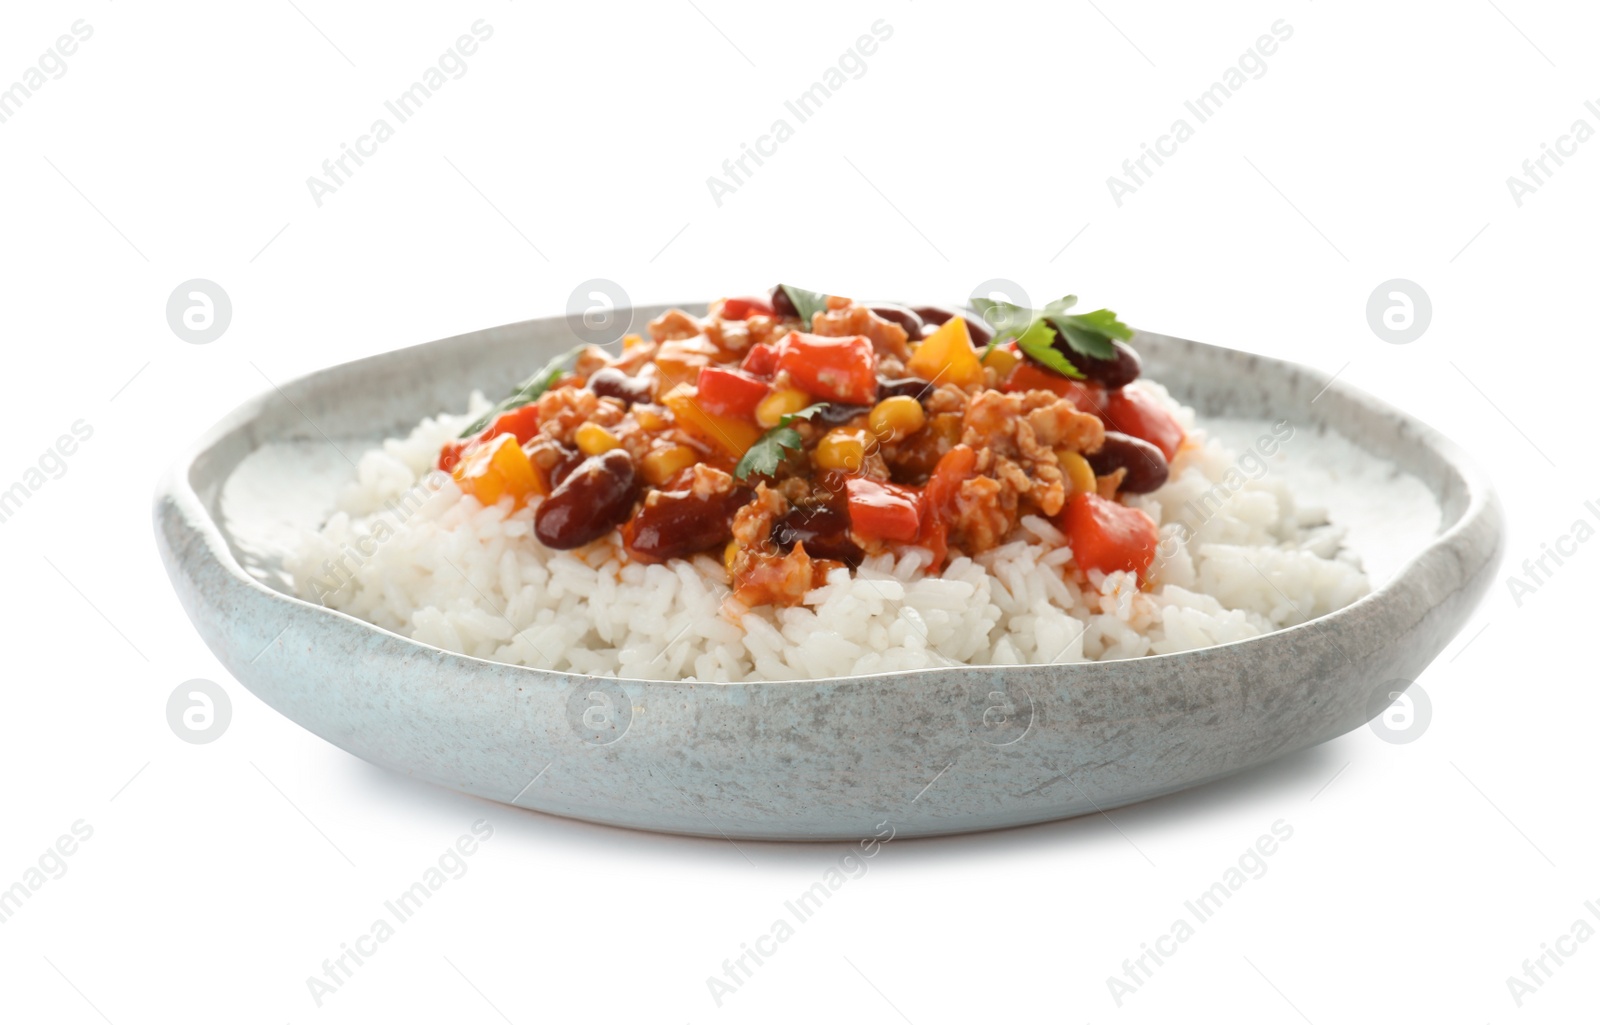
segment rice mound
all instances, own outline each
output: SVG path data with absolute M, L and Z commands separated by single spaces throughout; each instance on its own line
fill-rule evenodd
M 919 550 L 867 559 L 855 573 L 837 569 L 797 607 L 745 609 L 731 600 L 724 566 L 710 555 L 655 566 L 629 561 L 612 536 L 571 552 L 546 549 L 532 534 L 533 506 L 512 512 L 510 498 L 486 508 L 433 467 L 440 448 L 490 405 L 474 393 L 467 413 L 426 418 L 405 438 L 391 438 L 359 457 L 355 481 L 345 487 L 329 520 L 284 559 L 300 595 L 422 642 L 475 657 L 588 675 L 643 679 L 718 681 L 821 679 L 962 664 L 1065 663 L 1171 653 L 1257 636 L 1331 612 L 1367 593 L 1367 577 L 1321 509 L 1299 508 L 1286 485 L 1265 473 L 1265 461 L 1235 454 L 1194 425 L 1194 415 L 1153 382 L 1144 383 L 1173 410 L 1190 436 L 1162 489 L 1127 500 L 1150 514 L 1161 527 L 1161 551 L 1145 591 L 1131 573 L 1094 574 L 1084 583 L 1053 524 L 1038 516 L 1023 517 L 1023 537 L 972 558 L 957 557 L 936 577 L 921 574 L 932 556 Z

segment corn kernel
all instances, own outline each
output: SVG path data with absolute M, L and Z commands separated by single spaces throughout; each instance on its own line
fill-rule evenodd
M 1065 449 L 1059 449 L 1056 454 L 1064 474 L 1070 485 L 1072 493 L 1093 493 L 1097 491 L 1097 481 L 1095 473 L 1086 459 L 1079 453 Z
M 585 422 L 577 428 L 573 437 L 578 448 L 584 455 L 591 456 L 599 455 L 618 447 L 620 442 L 616 436 L 606 429 L 593 422 Z
M 887 398 L 877 404 L 869 414 L 869 425 L 874 435 L 882 442 L 889 443 L 900 441 L 921 429 L 926 422 L 926 416 L 918 400 L 909 396 L 900 395 Z
M 757 423 L 764 428 L 770 429 L 776 427 L 783 416 L 799 412 L 810 403 L 810 396 L 796 388 L 776 390 L 761 400 L 756 409 L 755 416 Z
M 1020 360 L 1016 354 L 1008 349 L 997 346 L 982 359 L 982 365 L 995 370 L 1001 379 L 1005 378 Z
M 737 540 L 730 540 L 726 546 L 723 555 L 725 566 L 730 573 L 733 571 L 735 561 L 739 548 Z
M 813 463 L 820 469 L 841 471 L 853 473 L 860 470 L 866 455 L 867 435 L 865 431 L 836 428 L 823 437 L 812 454 Z
M 652 485 L 659 486 L 684 469 L 695 464 L 699 458 L 694 449 L 682 444 L 675 444 L 670 446 L 653 449 L 640 460 L 640 470 L 646 481 Z

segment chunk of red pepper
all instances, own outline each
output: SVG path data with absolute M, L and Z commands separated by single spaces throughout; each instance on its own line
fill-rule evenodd
M 864 539 L 908 543 L 917 542 L 920 532 L 922 494 L 918 489 L 864 477 L 850 477 L 846 483 L 851 531 Z
M 706 366 L 700 370 L 697 383 L 698 400 L 706 411 L 715 415 L 742 418 L 752 417 L 757 406 L 771 389 L 767 383 L 738 371 L 716 366 Z
M 725 320 L 744 320 L 755 314 L 770 316 L 774 315 L 774 309 L 766 299 L 750 296 L 724 298 L 720 313 L 721 318 Z
M 771 377 L 775 371 L 777 351 L 774 346 L 766 343 L 756 343 L 749 348 L 741 364 L 741 369 L 749 373 L 762 377 Z
M 1162 403 L 1153 395 L 1137 385 L 1130 384 L 1109 392 L 1101 417 L 1107 427 L 1149 442 L 1159 448 L 1170 462 L 1174 458 L 1185 437 L 1183 428 Z
M 857 405 L 868 405 L 874 403 L 877 394 L 876 357 L 871 341 L 865 336 L 829 337 L 792 331 L 778 343 L 775 370 L 785 371 L 799 388 L 818 399 Z

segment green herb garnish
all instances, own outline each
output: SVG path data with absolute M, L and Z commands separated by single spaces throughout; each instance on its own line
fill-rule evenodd
M 1042 317 L 1032 322 L 1021 334 L 1015 337 L 1018 348 L 1035 361 L 1056 372 L 1073 379 L 1083 379 L 1084 375 L 1067 357 L 1054 347 L 1056 335 L 1049 322 Z
M 734 478 L 743 480 L 753 475 L 773 475 L 785 456 L 786 451 L 802 449 L 804 441 L 798 431 L 788 425 L 795 419 L 807 419 L 826 407 L 829 403 L 817 403 L 796 412 L 782 416 L 777 426 L 767 431 L 740 459 L 734 470 Z
M 1086 314 L 1070 315 L 1065 312 L 1077 303 L 1076 296 L 1068 295 L 1047 304 L 1043 310 L 1035 311 L 1007 302 L 978 298 L 972 299 L 972 305 L 996 331 L 982 354 L 986 357 L 995 346 L 1009 337 L 1015 339 L 1020 350 L 1035 361 L 1065 376 L 1081 379 L 1084 375 L 1054 343 L 1057 338 L 1064 340 L 1068 349 L 1090 359 L 1113 360 L 1117 354 L 1111 340 L 1129 340 L 1134 332 L 1109 309 L 1101 309 Z
M 990 350 L 1008 337 L 1015 337 L 1025 332 L 1039 315 L 1025 307 L 1002 300 L 974 297 L 970 304 L 994 333 L 983 354 L 987 356 Z M 1065 309 L 1076 301 L 1075 297 L 1070 296 L 1058 301 L 1066 304 L 1060 308 Z
M 578 356 L 588 346 L 580 345 L 554 358 L 533 375 L 518 385 L 512 394 L 503 399 L 465 429 L 458 437 L 466 439 L 479 433 L 501 414 L 533 403 L 561 378 L 571 372 Z
M 1131 339 L 1133 333 L 1131 328 L 1119 320 L 1114 312 L 1108 309 L 1102 309 L 1079 315 L 1052 314 L 1047 316 L 1050 322 L 1072 350 L 1096 359 L 1107 360 L 1114 359 L 1116 354 L 1112 339 L 1125 341 Z
M 814 292 L 786 284 L 779 284 L 794 306 L 805 331 L 811 331 L 814 313 L 827 309 L 828 296 L 822 293 Z

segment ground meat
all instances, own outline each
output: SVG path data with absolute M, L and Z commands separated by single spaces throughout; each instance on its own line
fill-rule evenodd
M 642 427 L 633 418 L 628 418 L 611 430 L 619 440 L 621 447 L 627 452 L 637 465 L 655 444 L 656 436 Z
M 734 487 L 734 481 L 730 474 L 702 463 L 697 463 L 692 468 L 692 477 L 689 489 L 694 496 L 701 499 L 707 499 L 730 493 Z
M 904 361 L 910 357 L 907 332 L 898 324 L 880 317 L 865 306 L 852 303 L 836 308 L 830 299 L 829 308 L 813 317 L 812 332 L 819 335 L 837 337 L 864 335 L 871 341 L 878 354 Z
M 898 380 L 906 377 L 907 373 L 905 365 L 902 361 L 892 356 L 880 355 L 877 370 L 878 376 L 883 380 Z
M 764 315 L 752 315 L 745 322 L 749 340 L 752 345 L 761 343 L 770 344 L 775 343 L 790 332 L 796 330 L 808 330 L 796 318 L 771 317 Z
M 735 598 L 750 608 L 765 604 L 790 606 L 799 604 L 806 593 L 816 586 L 819 578 L 818 563 L 805 553 L 804 543 L 797 543 L 789 553 L 753 553 L 740 548 L 734 565 Z
M 595 417 L 600 405 L 600 398 L 586 389 L 563 387 L 547 391 L 537 402 L 539 424 L 541 433 L 564 444 L 571 445 L 575 431 L 581 424 Z
M 641 338 L 630 346 L 626 346 L 621 354 L 612 365 L 631 376 L 646 377 L 653 379 L 656 375 L 652 361 L 658 349 L 658 345 L 651 341 L 647 341 Z
M 971 554 L 984 551 L 1000 545 L 1017 524 L 1017 493 L 1015 488 L 991 476 L 977 476 L 963 482 L 954 499 L 949 534 L 950 545 Z
M 739 353 L 745 351 L 751 343 L 749 326 L 746 321 L 732 320 L 724 320 L 713 318 L 706 322 L 704 332 L 708 339 L 719 348 L 730 353 Z
M 582 350 L 575 361 L 573 372 L 578 376 L 586 379 L 598 370 L 612 364 L 611 357 L 604 349 L 594 345 L 589 345 Z
M 945 384 L 938 387 L 923 397 L 924 408 L 929 416 L 945 413 L 965 414 L 969 403 L 969 396 L 959 385 Z
M 790 510 L 791 504 L 782 492 L 769 487 L 763 483 L 757 486 L 755 497 L 736 513 L 733 526 L 733 537 L 743 550 L 756 550 L 770 548 L 769 541 L 773 524 Z
M 703 333 L 703 329 L 699 319 L 677 309 L 670 309 L 649 323 L 648 330 L 652 339 L 657 342 L 692 338 Z
M 1021 455 L 1032 461 L 1044 461 L 1046 455 L 1058 447 L 1091 453 L 1099 450 L 1104 441 L 1104 426 L 1092 415 L 1078 412 L 1071 403 L 1048 392 L 1030 392 L 1023 395 L 985 390 L 972 397 L 963 422 L 962 442 L 978 449 L 988 446 L 1006 455 Z
M 1105 429 L 1102 421 L 1093 414 L 1079 411 L 1071 402 L 1046 391 L 1031 391 L 1023 394 L 1020 408 L 1041 445 L 1052 449 L 1064 448 L 1091 455 L 1102 447 Z
M 590 420 L 602 427 L 611 428 L 617 426 L 623 419 L 628 408 L 621 400 L 611 397 L 601 397 L 590 416 Z
M 1052 454 L 1052 458 L 1047 462 L 1034 463 L 1030 469 L 1030 486 L 1027 492 L 1028 497 L 1045 516 L 1054 516 L 1062 510 L 1068 496 L 1068 490 L 1064 475 Z
M 779 491 L 762 484 L 758 486 L 756 496 L 738 511 L 734 518 L 733 534 L 737 547 L 730 569 L 736 598 L 746 606 L 798 604 L 820 577 L 819 564 L 806 553 L 803 543 L 797 543 L 787 555 L 771 543 L 772 525 L 790 511 L 790 501 Z
M 1071 403 L 1045 390 L 1020 394 L 983 390 L 973 397 L 963 421 L 962 441 L 976 449 L 979 472 L 996 474 L 1005 484 L 1012 499 L 1025 497 L 1046 516 L 1057 514 L 1064 504 L 1068 492 L 1054 449 L 1063 446 L 1078 451 L 1096 451 L 1103 442 L 1104 426 L 1092 415 L 1079 413 Z

